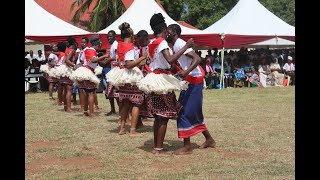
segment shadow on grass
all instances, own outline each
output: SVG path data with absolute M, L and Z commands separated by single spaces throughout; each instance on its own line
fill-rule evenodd
M 180 140 L 164 140 L 164 142 L 163 147 L 165 151 L 174 151 L 182 147 L 183 145 L 183 140 L 179 141 Z M 153 139 L 148 139 L 150 140 L 145 141 L 143 145 L 136 148 L 138 148 L 142 150 L 147 152 L 151 152 L 153 148 Z M 193 149 L 200 148 L 198 147 L 200 146 L 195 143 L 191 143 L 192 149 Z

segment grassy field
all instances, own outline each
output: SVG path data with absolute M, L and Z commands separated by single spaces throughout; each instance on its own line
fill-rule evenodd
M 259 180 L 270 179 L 295 179 L 295 87 L 275 88 L 234 88 L 219 90 L 204 90 L 204 102 L 203 106 L 205 119 L 207 126 L 217 143 L 217 147 L 208 149 L 196 149 L 205 140 L 201 133 L 191 138 L 194 149 L 193 154 L 180 156 L 172 154 L 157 156 L 150 153 L 153 140 L 152 121 L 145 122 L 145 127 L 139 130 L 143 135 L 139 137 L 129 137 L 129 133 L 122 136 L 118 135 L 118 125 L 116 116 L 109 117 L 105 115 L 110 109 L 109 104 L 105 99 L 103 94 L 98 94 L 99 104 L 102 110 L 96 113 L 96 117 L 92 119 L 85 117 L 79 112 L 79 105 L 72 107 L 75 112 L 71 113 L 65 113 L 62 106 L 53 105 L 53 101 L 48 99 L 48 93 L 26 94 L 25 99 L 26 124 L 25 131 L 25 179 L 149 179 L 255 179 Z M 171 152 L 181 147 L 183 141 L 177 138 L 176 120 L 169 120 L 164 148 Z

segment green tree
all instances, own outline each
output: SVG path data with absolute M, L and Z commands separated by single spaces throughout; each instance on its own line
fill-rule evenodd
M 284 21 L 293 26 L 295 26 L 295 0 L 262 0 L 259 2 L 263 5 L 270 11 Z
M 184 0 L 160 0 L 161 5 L 162 5 L 168 14 L 171 18 L 177 21 L 181 19 L 181 14 L 183 11 L 184 4 Z
M 169 0 L 162 0 L 161 2 L 167 12 L 173 19 L 178 20 L 183 20 L 188 23 L 200 29 L 204 29 L 211 25 L 220 19 L 224 16 L 237 4 L 239 0 L 186 0 L 183 2 L 178 1 L 173 3 Z M 289 24 L 295 26 L 295 0 L 260 0 L 260 3 L 266 7 L 270 11 L 283 20 Z M 180 9 L 182 4 L 182 10 Z M 168 3 L 170 5 L 165 5 Z M 181 3 L 180 5 L 177 3 Z M 181 15 L 179 18 L 179 14 Z
M 76 10 L 74 15 L 71 21 L 75 24 L 76 24 L 80 23 L 80 19 L 84 14 L 85 11 L 89 8 L 91 4 L 96 3 L 92 11 L 91 17 L 91 21 L 89 23 L 88 30 L 94 32 L 96 32 L 103 29 L 109 25 L 117 19 L 125 10 L 125 8 L 121 0 L 75 0 L 72 4 L 70 8 L 71 13 L 72 12 L 76 6 L 80 8 Z

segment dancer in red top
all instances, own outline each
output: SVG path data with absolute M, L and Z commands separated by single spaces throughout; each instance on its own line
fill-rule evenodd
M 99 35 L 94 35 L 90 38 L 90 42 L 92 46 L 93 47 L 88 47 L 84 49 L 85 60 L 83 66 L 76 69 L 72 75 L 70 77 L 79 87 L 80 89 L 84 89 L 85 93 L 85 102 L 83 115 L 86 116 L 94 117 L 94 93 L 96 89 L 100 82 L 100 79 L 95 75 L 94 70 L 97 66 L 99 61 L 103 61 L 104 59 L 108 57 L 108 55 L 103 55 L 99 57 L 97 57 L 97 53 L 96 51 L 100 49 L 102 43 L 101 43 Z M 87 112 L 88 110 L 88 105 L 89 107 L 89 113 Z
M 167 26 L 161 13 L 153 15 L 150 20 L 150 26 L 154 32 L 155 40 L 148 45 L 148 59 L 149 57 L 151 62 L 149 66 L 152 72 L 146 75 L 138 84 L 139 89 L 143 90 L 148 95 L 145 97 L 148 105 L 148 112 L 149 116 L 153 116 L 155 119 L 153 129 L 154 127 L 154 148 L 151 153 L 158 154 L 163 152 L 163 142 L 166 134 L 167 124 L 169 119 L 176 119 L 178 114 L 181 109 L 181 104 L 176 99 L 174 90 L 181 90 L 187 88 L 187 82 L 175 78 L 170 71 L 171 66 L 170 64 L 176 61 L 183 53 L 186 50 L 193 45 L 193 39 L 188 40 L 187 44 L 175 54 L 173 54 L 166 40 L 164 39 L 167 35 Z
M 128 23 L 124 22 L 118 27 L 121 31 L 121 35 L 122 41 L 118 42 L 117 53 L 118 54 L 120 63 L 119 76 L 114 79 L 107 78 L 110 83 L 110 79 L 113 85 L 119 88 L 119 101 L 122 105 L 120 113 L 121 117 L 121 122 L 119 134 L 121 135 L 126 133 L 125 126 L 126 120 L 128 116 L 131 106 L 132 108 L 132 116 L 131 121 L 130 136 L 136 136 L 137 134 L 136 129 L 138 118 L 140 111 L 140 107 L 144 100 L 144 95 L 143 91 L 139 90 L 136 84 L 139 80 L 143 78 L 142 72 L 137 66 L 146 58 L 146 54 L 139 58 L 139 54 L 135 53 L 133 41 L 133 31 Z

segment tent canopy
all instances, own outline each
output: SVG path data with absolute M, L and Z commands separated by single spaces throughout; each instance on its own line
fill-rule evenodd
M 225 38 L 224 37 L 225 42 L 224 47 L 228 48 L 231 47 L 242 46 L 259 42 L 278 37 L 292 41 L 294 41 L 295 33 L 295 27 L 288 24 L 276 16 L 272 13 L 256 0 L 239 0 L 239 2 L 222 18 L 215 23 L 203 30 L 208 33 L 212 32 L 216 32 L 224 34 Z
M 98 32 L 100 34 L 107 34 L 109 30 L 114 30 L 118 36 L 120 33 L 118 26 L 124 22 L 129 23 L 131 28 L 133 29 L 135 34 L 141 30 L 146 30 L 150 36 L 153 32 L 149 24 L 151 18 L 153 14 L 157 13 L 161 13 L 165 17 L 165 21 L 167 25 L 174 24 L 180 24 L 174 20 L 153 0 L 134 0 L 128 9 L 119 18 L 106 28 Z M 181 38 L 186 40 L 190 38 L 190 37 L 194 38 L 194 42 L 205 46 L 216 47 L 221 47 L 222 43 L 219 34 L 215 33 L 207 33 L 200 30 L 189 28 L 184 26 L 180 26 L 182 31 Z M 107 36 L 101 36 L 105 38 Z
M 25 37 L 29 39 L 39 41 L 45 43 L 50 43 L 54 42 L 65 41 L 68 36 L 74 36 L 77 40 L 83 35 L 89 34 L 89 32 L 72 25 L 62 20 L 46 11 L 33 0 L 26 0 L 25 9 Z

